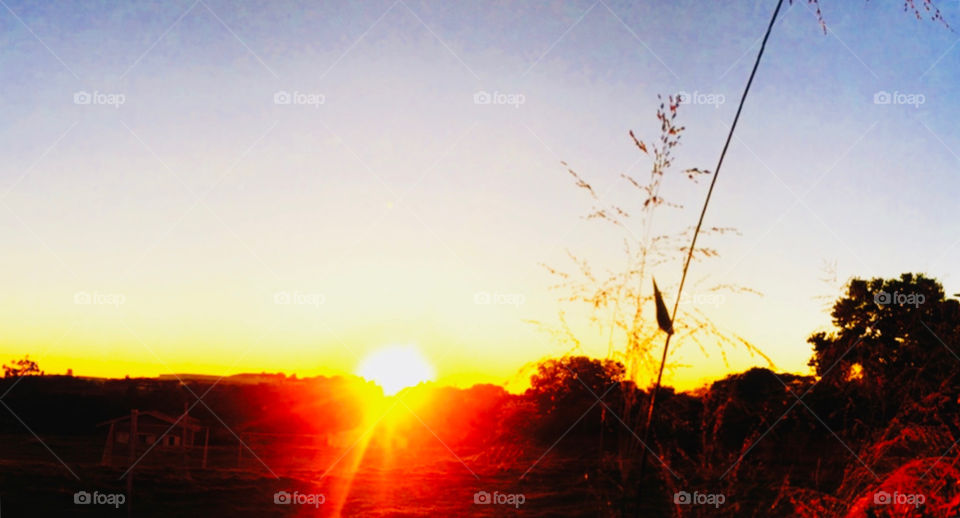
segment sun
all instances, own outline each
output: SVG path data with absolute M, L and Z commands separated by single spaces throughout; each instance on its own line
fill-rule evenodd
M 434 377 L 434 370 L 418 349 L 412 346 L 389 346 L 375 351 L 366 357 L 356 371 L 357 375 L 374 382 L 383 388 L 385 395 L 391 396 L 408 387 L 414 386 L 422 382 L 432 381 Z

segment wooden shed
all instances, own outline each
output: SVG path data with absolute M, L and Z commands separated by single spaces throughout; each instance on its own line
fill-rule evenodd
M 184 415 L 173 416 L 157 411 L 143 411 L 133 410 L 130 414 L 102 422 L 97 425 L 102 427 L 109 426 L 101 463 L 110 465 L 115 449 L 123 455 L 138 455 L 150 450 L 169 451 L 205 445 L 199 441 L 206 442 L 206 435 L 201 439 L 200 434 L 204 429 L 197 419 Z

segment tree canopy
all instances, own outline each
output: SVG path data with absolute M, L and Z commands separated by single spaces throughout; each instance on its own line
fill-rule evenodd
M 857 379 L 883 394 L 905 393 L 920 389 L 925 393 L 941 387 L 957 385 L 960 380 L 960 358 L 957 353 L 957 344 L 960 337 L 960 301 L 946 298 L 942 285 L 936 280 L 920 274 L 904 273 L 898 278 L 851 279 L 847 287 L 846 294 L 835 303 L 832 314 L 835 330 L 815 333 L 807 340 L 814 346 L 814 355 L 809 364 L 814 367 L 818 375 L 829 381 L 840 382 Z

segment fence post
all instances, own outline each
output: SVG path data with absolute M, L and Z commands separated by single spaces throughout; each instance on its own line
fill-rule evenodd
M 205 427 L 205 434 L 203 454 L 202 461 L 202 468 L 206 469 L 207 467 L 208 452 L 209 432 L 209 427 Z
M 127 511 L 128 517 L 133 517 L 133 485 L 134 469 L 132 463 L 136 462 L 136 456 L 138 432 L 138 417 L 139 411 L 136 409 L 132 409 L 130 418 L 129 437 L 128 439 L 130 456 L 131 468 L 127 474 L 126 487 Z

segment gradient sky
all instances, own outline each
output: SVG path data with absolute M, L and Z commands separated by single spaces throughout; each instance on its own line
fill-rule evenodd
M 618 233 L 581 217 L 592 205 L 571 183 L 561 159 L 614 199 L 636 205 L 618 174 L 647 172 L 650 162 L 632 146 L 626 131 L 655 137 L 657 95 L 681 91 L 726 97 L 721 105 L 684 105 L 680 115 L 687 129 L 677 166 L 712 169 L 775 1 L 707 2 L 363 2 L 243 3 L 187 0 L 108 7 L 99 1 L 50 5 L 8 1 L 0 15 L 0 359 L 31 354 L 46 371 L 104 376 L 281 371 L 306 375 L 351 372 L 369 352 L 390 344 L 415 344 L 435 366 L 440 380 L 458 384 L 511 379 L 525 363 L 565 351 L 525 320 L 555 320 L 559 303 L 541 263 L 563 266 L 566 248 L 611 266 L 623 261 Z M 950 294 L 959 290 L 960 239 L 955 221 L 960 145 L 959 34 L 901 11 L 900 2 L 821 1 L 830 32 L 824 35 L 805 1 L 783 8 L 707 215 L 707 225 L 736 226 L 743 235 L 717 241 L 722 258 L 692 267 L 692 280 L 743 284 L 764 296 L 737 296 L 703 309 L 726 328 L 754 342 L 783 370 L 807 372 L 808 335 L 830 323 L 819 295 L 835 295 L 836 287 L 822 282 L 824 261 L 837 264 L 838 284 L 847 278 L 923 271 L 942 280 Z M 718 353 L 682 347 L 669 382 L 685 388 L 762 362 L 736 352 L 725 367 Z M 692 207 L 701 201 L 707 185 L 666 184 L 667 195 Z M 475 91 L 523 95 L 520 106 L 474 104 Z M 476 293 L 522 295 L 522 305 L 476 305 Z M 924 97 L 921 105 L 873 103 L 879 91 Z M 688 210 L 663 217 L 664 229 L 692 225 L 697 214 Z M 275 104 L 279 90 L 323 100 L 323 104 Z M 946 20 L 960 27 L 960 3 L 941 2 Z M 654 272 L 663 285 L 676 282 L 680 272 L 673 266 Z M 603 355 L 607 344 L 594 335 L 584 352 Z M 76 92 L 99 93 L 93 104 L 75 104 Z M 123 95 L 122 106 L 95 104 L 113 94 Z M 279 292 L 302 304 L 275 304 Z

